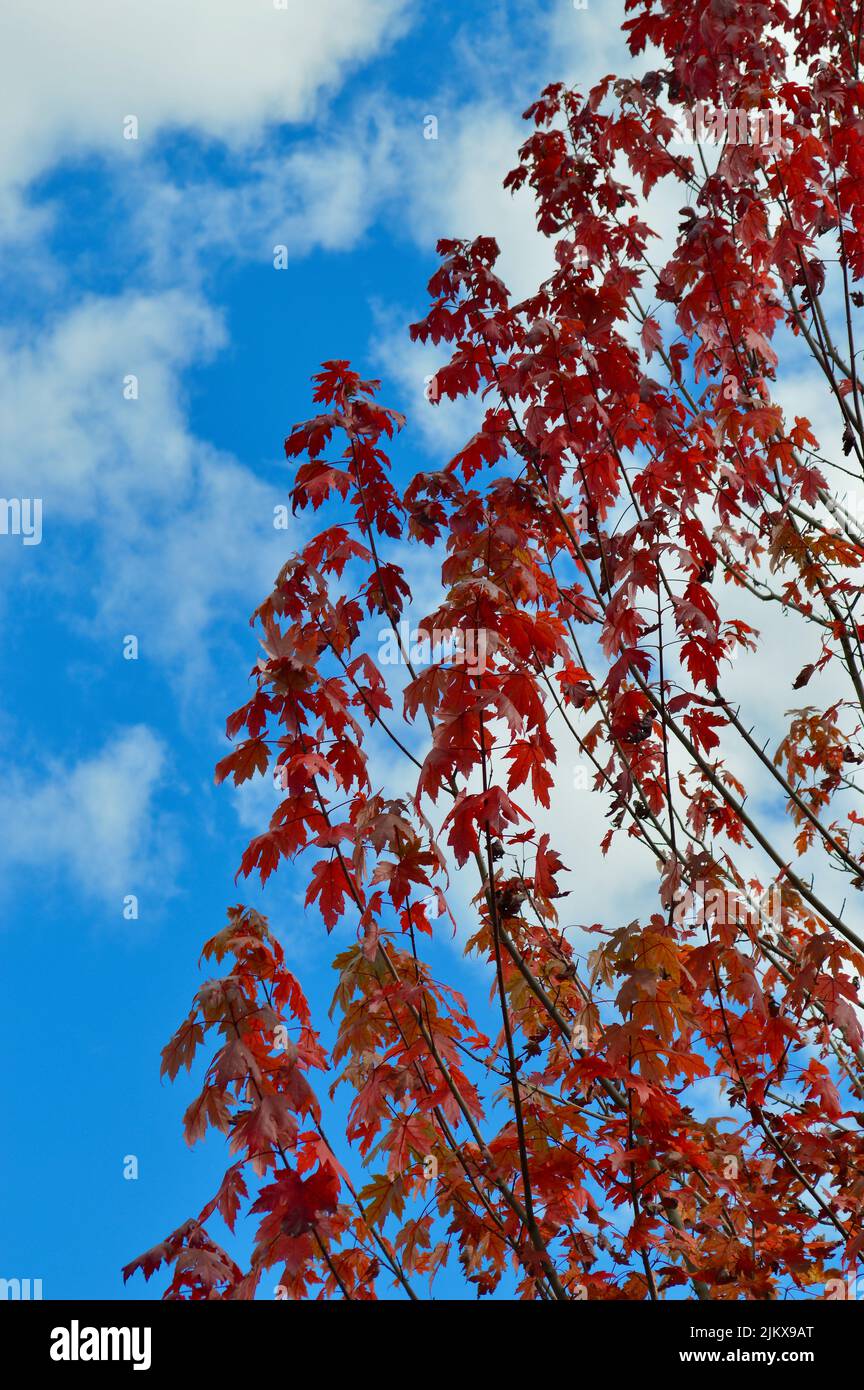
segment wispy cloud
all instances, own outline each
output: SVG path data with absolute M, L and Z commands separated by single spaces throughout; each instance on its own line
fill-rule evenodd
M 167 752 L 163 741 L 145 725 L 136 725 L 116 732 L 96 751 L 71 764 L 54 756 L 35 769 L 15 766 L 6 776 L 0 796 L 0 815 L 4 828 L 0 851 L 7 887 L 17 873 L 37 875 L 40 883 L 53 881 L 62 886 L 70 884 L 89 899 L 100 901 L 123 924 L 123 898 L 136 894 L 142 914 L 145 897 L 162 899 L 170 891 L 179 856 L 167 821 L 157 808 L 157 796 L 166 773 Z M 16 894 L 16 900 L 26 901 L 26 894 Z

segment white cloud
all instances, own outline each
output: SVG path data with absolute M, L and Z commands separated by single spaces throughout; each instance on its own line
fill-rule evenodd
M 495 236 L 502 253 L 496 269 L 516 299 L 532 291 L 554 268 L 551 243 L 536 232 L 533 195 L 525 189 L 514 195 L 502 187 L 505 176 L 518 162 L 517 153 L 529 130 L 508 104 L 470 103 L 440 118 L 437 140 L 424 140 L 418 125 L 415 148 L 406 142 L 402 152 L 407 180 L 405 213 L 409 229 L 420 247 L 432 251 L 438 238 Z
M 136 240 L 149 252 L 150 268 L 160 279 L 204 273 L 217 257 L 271 261 L 274 244 L 285 244 L 291 261 L 318 249 L 338 252 L 352 249 L 377 221 L 396 238 L 408 238 L 434 262 L 436 242 L 441 238 L 495 236 L 502 252 L 497 269 L 516 299 L 532 291 L 554 268 L 552 244 L 536 232 L 533 194 L 524 188 L 515 195 L 503 188 L 504 177 L 513 167 L 528 129 L 513 110 L 487 100 L 460 105 L 444 98 L 429 104 L 440 111 L 437 139 L 424 139 L 424 122 L 413 105 L 393 102 L 384 91 L 355 104 L 348 119 L 320 124 L 314 137 L 297 141 L 278 153 L 262 152 L 231 164 L 231 182 L 211 177 L 174 184 L 158 166 L 145 166 L 123 182 Z
M 0 435 L 6 495 L 42 498 L 43 538 L 39 548 L 4 547 L 2 558 L 36 583 L 67 590 L 73 576 L 93 591 L 89 611 L 78 602 L 68 621 L 116 639 L 130 632 L 138 637 L 144 654 L 169 661 L 187 684 L 202 670 L 209 628 L 224 602 L 241 622 L 246 610 L 263 595 L 295 539 L 273 527 L 273 508 L 286 494 L 195 436 L 189 427 L 179 376 L 189 365 L 207 360 L 226 340 L 221 318 L 198 299 L 177 291 L 159 295 L 87 300 L 38 332 L 0 334 Z M 124 398 L 124 377 L 137 376 L 138 399 Z M 86 541 L 86 562 L 76 559 L 81 540 Z
M 277 501 L 284 503 L 287 494 L 263 483 L 236 462 L 198 442 L 194 455 L 194 469 L 182 507 L 173 513 L 169 507 L 158 523 L 144 515 L 127 531 L 109 533 L 104 540 L 105 567 L 112 582 L 99 596 L 98 627 L 139 634 L 148 652 L 169 663 L 188 689 L 200 677 L 208 661 L 213 626 L 222 613 L 228 613 L 241 640 L 248 611 L 265 596 L 289 553 L 296 548 L 296 533 L 273 529 L 273 508 Z
M 604 0 L 598 4 L 589 0 L 585 8 L 577 8 L 573 0 L 552 0 L 549 28 L 549 42 L 547 64 L 557 69 L 548 80 L 560 80 L 578 86 L 584 91 L 609 72 L 623 77 L 646 66 L 644 59 L 631 59 L 621 27 L 625 17 L 624 0 Z
M 517 164 L 517 152 L 527 130 L 516 114 L 485 101 L 442 110 L 436 140 L 424 140 L 421 123 L 402 113 L 391 143 L 398 170 L 394 185 L 401 228 L 435 266 L 438 239 L 494 236 L 501 253 L 496 269 L 515 300 L 531 293 L 554 271 L 553 244 L 536 231 L 534 197 L 526 188 L 514 195 L 502 187 L 506 174 Z M 419 428 L 425 443 L 450 458 L 480 426 L 486 406 L 479 399 L 431 404 L 427 394 L 427 381 L 450 358 L 447 345 L 411 343 L 407 325 L 426 312 L 426 297 L 420 297 L 413 312 L 380 302 L 374 306 L 376 332 L 371 347 L 377 363 L 406 391 L 402 405 L 408 409 L 410 426 Z
M 190 446 L 177 374 L 194 362 L 205 361 L 226 341 L 221 318 L 202 302 L 178 291 L 157 296 L 134 295 L 87 299 L 46 326 L 8 330 L 0 334 L 0 444 L 4 458 L 4 490 L 43 497 L 46 515 L 79 522 L 133 513 L 156 496 L 175 499 L 190 470 Z M 124 398 L 124 379 L 130 374 L 138 378 L 138 399 Z
M 257 139 L 268 124 L 301 120 L 311 115 L 321 93 L 335 88 L 349 67 L 373 55 L 402 31 L 409 0 L 318 0 L 312 5 L 291 0 L 281 9 L 271 0 L 118 0 L 79 0 L 72 6 L 52 0 L 4 0 L 0 54 L 0 179 L 21 187 L 60 160 L 81 153 L 134 153 L 135 142 L 123 140 L 123 118 L 133 113 L 139 120 L 141 148 L 166 128 L 179 127 L 238 146 Z
M 176 184 L 159 166 L 145 166 L 138 176 L 125 180 L 124 191 L 135 241 L 148 252 L 148 269 L 162 284 L 198 280 L 224 258 L 272 263 L 275 246 L 284 246 L 291 262 L 317 249 L 334 252 L 351 250 L 373 224 L 385 201 L 400 187 L 400 164 L 394 144 L 396 130 L 385 102 L 375 101 L 355 109 L 349 121 L 320 128 L 314 137 L 298 142 L 277 153 L 258 153 L 231 164 L 231 181 L 209 176 Z
M 388 305 L 374 304 L 373 310 L 377 332 L 369 348 L 377 369 L 383 372 L 401 388 L 399 406 L 406 414 L 410 436 L 419 431 L 424 443 L 445 462 L 466 444 L 482 423 L 485 405 L 475 397 L 453 401 L 443 397 L 435 403 L 431 398 L 434 374 L 448 358 L 447 346 L 410 342 L 409 325 L 413 318 L 422 316 L 422 309 L 415 314 Z
M 0 817 L 4 826 L 0 856 L 7 869 L 32 870 L 41 876 L 56 872 L 72 881 L 86 896 L 116 907 L 117 920 L 122 921 L 122 898 L 130 893 L 142 897 L 150 884 L 162 895 L 169 888 L 176 856 L 166 822 L 156 814 L 153 803 L 165 772 L 166 750 L 161 740 L 147 726 L 137 725 L 118 732 L 97 751 L 73 764 L 51 759 L 36 773 L 18 767 L 5 779 L 0 798 Z

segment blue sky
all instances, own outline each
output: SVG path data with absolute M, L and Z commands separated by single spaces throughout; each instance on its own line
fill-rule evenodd
M 196 991 L 199 947 L 241 898 L 267 911 L 324 1027 L 337 942 L 303 906 L 304 878 L 281 870 L 264 891 L 233 879 L 244 846 L 264 828 L 275 798 L 269 786 L 214 787 L 226 715 L 244 701 L 257 646 L 247 618 L 312 523 L 302 515 L 288 534 L 271 523 L 291 484 L 281 442 L 293 424 L 311 413 L 309 379 L 324 358 L 344 357 L 383 382 L 382 400 L 410 416 L 395 453 L 399 474 L 446 461 L 472 431 L 472 405 L 430 407 L 423 393 L 437 353 L 408 343 L 406 326 L 423 313 L 438 237 L 495 234 L 502 248 L 501 273 L 518 295 L 549 273 L 549 249 L 534 233 L 531 203 L 500 190 L 525 130 L 519 114 L 549 80 L 590 81 L 631 67 L 618 30 L 622 0 L 576 8 L 572 0 L 443 0 L 290 0 L 283 11 L 270 0 L 75 0 L 4 0 L 0 40 L 0 266 L 6 310 L 0 329 L 0 495 L 42 500 L 41 544 L 0 533 L 0 629 L 4 664 L 0 732 L 0 944 L 7 1043 L 0 1164 L 0 1277 L 42 1279 L 45 1298 L 159 1297 L 164 1280 L 122 1286 L 119 1267 L 201 1209 L 222 1175 L 223 1145 L 184 1146 L 181 1119 L 194 1083 L 160 1084 L 158 1055 Z M 579 872 L 581 920 L 629 921 L 656 903 L 653 865 L 625 842 L 604 862 L 589 847 L 606 823 L 573 794 L 568 767 L 554 824 L 565 860 Z M 760 613 L 767 661 L 737 664 L 733 684 L 768 730 L 802 661 L 780 621 Z M 823 399 L 794 362 L 781 385 L 829 446 L 837 435 Z M 784 809 L 755 775 L 751 795 L 780 834 Z M 429 563 L 412 569 L 419 611 L 428 612 L 435 596 Z M 449 979 L 471 978 L 455 944 L 435 947 Z M 674 229 L 682 195 L 652 209 L 661 233 Z M 139 1179 L 124 1180 L 124 1157 L 137 1156 Z M 138 897 L 138 920 L 123 919 L 126 896 Z M 126 637 L 138 638 L 138 660 L 123 659 Z M 137 140 L 122 138 L 128 116 L 138 118 Z M 273 268 L 275 247 L 287 247 L 287 269 Z M 124 399 L 124 379 L 137 377 L 137 399 Z M 426 117 L 437 118 L 437 140 L 424 139 Z
M 46 1298 L 123 1298 L 120 1266 L 200 1208 L 218 1179 L 221 1145 L 185 1149 L 180 1122 L 192 1086 L 159 1084 L 158 1053 L 192 1000 L 199 947 L 238 899 L 264 904 L 322 1017 L 332 986 L 322 926 L 284 870 L 262 894 L 232 881 L 244 843 L 265 824 L 262 791 L 241 795 L 212 784 L 226 714 L 242 702 L 256 649 L 246 618 L 302 535 L 274 531 L 271 518 L 289 483 L 280 443 L 292 424 L 309 413 L 309 378 L 323 358 L 342 355 L 385 382 L 384 400 L 416 417 L 399 450 L 405 471 L 457 444 L 465 414 L 433 414 L 422 398 L 429 357 L 408 347 L 404 326 L 422 311 L 438 236 L 497 233 L 516 289 L 543 268 L 546 251 L 532 240 L 530 208 L 498 191 L 521 136 L 519 112 L 547 80 L 626 66 L 609 6 L 576 12 L 570 0 L 419 4 L 419 0 L 291 0 L 284 11 L 263 0 L 110 5 L 84 0 L 72 7 L 7 0 L 0 26 L 0 235 L 6 311 L 0 331 L 0 422 L 4 496 L 42 499 L 42 543 L 0 535 L 0 621 L 3 647 L 0 923 L 7 1046 L 0 1159 L 2 1277 L 41 1278 Z M 157 1297 L 162 1285 L 137 1280 L 129 1294 Z M 124 1157 L 138 1157 L 138 1181 L 123 1180 Z M 288 269 L 273 269 L 273 247 L 288 246 Z M 139 919 L 123 920 L 123 900 L 138 897 Z M 438 140 L 423 139 L 424 117 L 437 116 Z M 138 140 L 122 138 L 127 116 L 138 116 Z M 123 659 L 126 636 L 138 638 L 138 660 Z M 137 376 L 138 399 L 124 399 L 123 380 Z

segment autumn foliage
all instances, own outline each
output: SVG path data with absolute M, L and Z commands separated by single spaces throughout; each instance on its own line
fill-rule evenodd
M 538 231 L 554 247 L 554 273 L 518 304 L 497 274 L 494 240 L 441 241 L 428 314 L 410 334 L 440 349 L 439 397 L 482 397 L 478 431 L 453 458 L 406 481 L 401 419 L 345 361 L 327 361 L 313 382 L 316 413 L 286 438 L 294 509 L 322 528 L 286 563 L 254 617 L 263 646 L 250 699 L 227 720 L 233 751 L 218 765 L 217 780 L 277 776 L 282 802 L 242 857 L 242 875 L 304 875 L 307 931 L 336 952 L 333 1020 L 314 1018 L 278 941 L 287 899 L 273 899 L 273 928 L 253 908 L 235 907 L 203 954 L 221 972 L 204 984 L 162 1059 L 170 1078 L 206 1049 L 207 1075 L 185 1118 L 189 1143 L 212 1127 L 226 1136 L 231 1166 L 206 1207 L 125 1271 L 170 1269 L 166 1298 L 340 1298 L 427 1297 L 450 1291 L 549 1300 L 811 1297 L 854 1272 L 864 1252 L 864 1056 L 859 1004 L 863 941 L 852 923 L 863 881 L 857 772 L 862 759 L 864 536 L 841 496 L 864 481 L 864 380 L 857 375 L 864 274 L 864 96 L 861 7 L 850 0 L 628 0 L 627 41 L 658 65 L 639 80 L 605 78 L 587 96 L 552 85 L 526 114 L 529 131 L 507 185 L 534 191 Z M 638 921 L 606 920 L 603 901 L 585 901 L 547 813 L 559 790 L 584 839 L 635 841 L 657 878 Z M 801 671 L 779 694 L 780 740 L 727 693 L 733 662 L 760 663 L 757 610 L 780 612 Z M 414 551 L 439 571 L 440 600 L 421 628 L 483 637 L 483 662 L 468 662 L 456 647 L 418 665 L 404 641 Z M 804 352 L 837 419 L 841 453 L 778 403 L 778 353 Z M 675 123 L 699 103 L 711 110 L 780 113 L 777 140 L 683 147 Z M 675 243 L 658 258 L 642 200 L 660 188 L 681 210 Z M 253 1248 L 241 1262 L 216 1243 L 215 1214 Z M 574 760 L 589 764 L 595 795 L 566 798 Z M 382 625 L 402 650 L 397 675 L 377 661 Z M 781 814 L 764 813 L 766 786 Z

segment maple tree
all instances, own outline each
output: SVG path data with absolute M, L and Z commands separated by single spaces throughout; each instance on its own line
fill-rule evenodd
M 162 1058 L 171 1079 L 212 1041 L 203 1087 L 185 1115 L 189 1143 L 212 1127 L 226 1135 L 232 1161 L 213 1200 L 123 1273 L 171 1268 L 166 1298 L 253 1298 L 268 1270 L 286 1297 L 428 1297 L 457 1275 L 472 1292 L 551 1300 L 800 1297 L 855 1272 L 864 1252 L 864 1043 L 859 1013 L 863 942 L 847 910 L 864 884 L 855 768 L 863 761 L 862 528 L 842 502 L 838 479 L 864 473 L 864 383 L 856 365 L 864 263 L 862 6 L 847 0 L 628 0 L 625 33 L 634 56 L 653 46 L 658 69 L 579 92 L 553 84 L 525 114 L 531 127 L 507 186 L 534 192 L 538 232 L 554 246 L 555 272 L 519 303 L 495 272 L 494 240 L 441 241 L 429 312 L 411 336 L 442 348 L 438 396 L 483 398 L 480 430 L 443 466 L 398 483 L 401 419 L 345 361 L 327 361 L 314 381 L 315 414 L 287 437 L 294 510 L 322 512 L 322 527 L 285 565 L 255 616 L 263 646 L 250 699 L 227 720 L 234 749 L 217 767 L 217 780 L 277 776 L 283 800 L 243 856 L 241 872 L 266 882 L 285 859 L 306 873 L 307 929 L 338 941 L 333 1037 L 327 1045 L 274 931 L 256 910 L 238 905 L 203 951 L 224 973 L 204 984 Z M 657 891 L 638 921 L 596 923 L 543 815 L 574 754 L 588 763 L 609 817 L 602 848 L 628 836 L 657 868 Z M 737 653 L 759 657 L 754 603 L 784 612 L 802 663 L 777 747 L 724 690 Z M 421 628 L 483 638 L 483 661 L 468 662 L 459 644 L 420 667 L 404 641 L 410 548 L 440 562 L 440 603 Z M 843 459 L 827 458 L 808 419 L 785 414 L 777 400 L 778 348 L 804 349 L 840 424 Z M 716 112 L 779 112 L 779 136 L 681 149 L 675 120 L 699 104 Z M 656 264 L 641 201 L 659 187 L 685 202 L 671 253 Z M 216 1212 L 233 1232 L 241 1210 L 254 1244 L 241 1265 L 211 1235 Z M 375 657 L 382 622 L 400 646 L 406 683 L 398 693 Z M 764 815 L 735 766 L 768 782 L 786 819 Z M 471 1000 L 442 977 L 457 940 L 481 964 L 459 976 Z M 338 1142 L 325 1129 L 326 1090 L 352 1098 Z

